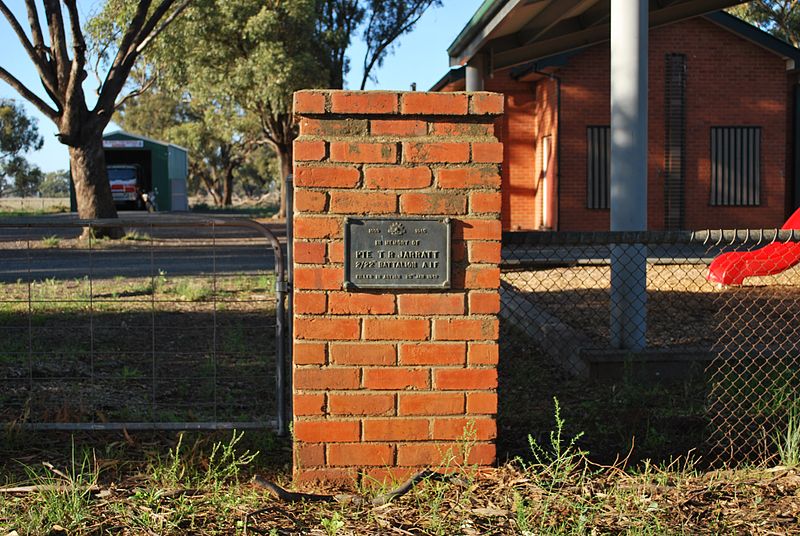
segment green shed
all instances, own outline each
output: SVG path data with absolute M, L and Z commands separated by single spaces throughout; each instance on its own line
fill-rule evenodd
M 135 166 L 141 170 L 141 187 L 144 192 L 152 192 L 158 211 L 188 211 L 187 181 L 188 169 L 188 150 L 176 145 L 121 131 L 106 133 L 103 138 L 106 166 Z M 72 182 L 71 185 L 71 208 L 74 212 L 77 208 Z

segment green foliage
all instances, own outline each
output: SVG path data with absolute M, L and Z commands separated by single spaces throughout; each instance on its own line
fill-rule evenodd
M 42 244 L 49 248 L 54 248 L 59 246 L 61 238 L 56 235 L 52 235 L 50 236 L 42 238 Z
M 43 140 L 38 131 L 36 120 L 28 116 L 23 108 L 10 99 L 0 99 L 0 196 L 9 194 L 21 197 L 28 197 L 36 194 L 44 176 L 39 168 L 31 164 L 23 157 L 22 153 L 39 150 L 43 144 Z
M 376 81 L 374 74 L 374 67 L 380 67 L 397 39 L 412 30 L 419 19 L 430 6 L 441 6 L 443 0 L 317 0 L 317 38 L 322 45 L 318 50 L 319 61 L 329 74 L 328 87 L 336 89 L 344 89 L 344 80 L 350 70 L 351 60 L 346 53 L 358 28 L 363 30 L 362 37 L 366 46 L 366 50 L 363 60 L 363 71 L 360 89 L 364 89 L 368 80 Z
M 45 173 L 39 186 L 39 192 L 42 197 L 47 197 L 56 198 L 69 196 L 69 172 L 64 170 L 58 170 L 60 171 L 49 172 Z
M 346 51 L 360 27 L 368 50 L 364 60 L 364 86 L 374 67 L 380 66 L 397 38 L 410 30 L 429 6 L 441 4 L 441 0 L 280 0 L 195 0 L 179 22 L 170 27 L 147 54 L 146 63 L 140 64 L 135 74 L 140 86 L 153 85 L 150 93 L 126 104 L 117 114 L 117 120 L 126 130 L 182 145 L 190 149 L 190 192 L 205 191 L 217 205 L 230 205 L 234 191 L 251 197 L 262 196 L 277 186 L 281 188 L 290 167 L 291 144 L 297 133 L 291 111 L 293 92 L 302 89 L 321 87 L 342 88 L 350 63 Z M 117 21 L 131 8 L 126 0 L 112 0 L 91 25 L 99 48 L 120 30 Z
M 0 99 L 0 162 L 18 155 L 23 152 L 39 150 L 43 144 L 43 140 L 38 131 L 36 120 L 28 116 L 20 105 L 9 99 Z
M 26 468 L 30 481 L 40 489 L 39 493 L 34 495 L 27 510 L 27 516 L 18 519 L 22 532 L 30 534 L 48 534 L 57 525 L 69 532 L 86 525 L 92 517 L 91 507 L 92 499 L 91 494 L 97 483 L 98 471 L 89 453 L 84 451 L 77 459 L 73 443 L 71 465 L 67 472 L 62 472 L 46 463 L 43 474 L 30 467 Z
M 779 457 L 781 464 L 790 467 L 797 467 L 800 463 L 800 402 L 796 400 L 790 406 L 786 418 L 786 425 L 784 433 L 776 439 Z
M 128 104 L 119 114 L 119 122 L 127 130 L 167 140 L 190 148 L 190 187 L 207 191 L 218 205 L 230 204 L 234 183 L 246 187 L 243 192 L 258 195 L 265 193 L 281 171 L 275 162 L 276 152 L 288 161 L 289 146 L 296 133 L 291 114 L 291 97 L 296 90 L 323 85 L 325 78 L 316 60 L 314 43 L 308 39 L 314 32 L 314 0 L 255 2 L 251 0 L 197 0 L 147 57 L 148 65 L 139 71 L 146 77 L 158 71 L 158 83 L 153 93 L 135 103 Z M 114 16 L 105 12 L 101 18 Z
M 242 469 L 252 463 L 260 453 L 252 453 L 248 450 L 240 451 L 239 444 L 244 436 L 244 432 L 238 433 L 234 430 L 227 442 L 220 441 L 213 443 L 211 451 L 207 458 L 201 461 L 191 458 L 197 450 L 197 446 L 188 450 L 183 447 L 184 434 L 179 435 L 176 446 L 170 452 L 166 460 L 158 459 L 151 468 L 151 473 L 155 481 L 168 488 L 177 488 L 184 486 L 205 489 L 219 490 L 224 483 L 237 482 Z
M 543 447 L 532 435 L 528 436 L 529 446 L 536 463 L 529 463 L 521 462 L 526 469 L 533 472 L 542 483 L 544 488 L 551 492 L 567 483 L 572 475 L 580 469 L 587 452 L 577 447 L 577 443 L 583 435 L 582 431 L 568 439 L 564 439 L 565 422 L 561 415 L 561 410 L 558 399 L 554 397 L 554 408 L 555 428 L 549 432 L 549 445 Z
M 740 18 L 780 38 L 796 47 L 800 47 L 800 4 L 795 0 L 755 0 L 748 3 L 731 8 L 730 12 Z
M 30 197 L 36 195 L 44 178 L 43 172 L 36 166 L 31 164 L 26 160 L 20 156 L 16 156 L 3 163 L 1 171 L 13 185 L 10 189 L 11 194 L 18 197 Z
M 322 527 L 325 532 L 326 536 L 336 536 L 342 528 L 344 528 L 345 524 L 343 516 L 338 512 L 334 512 L 330 518 L 324 517 L 320 520 Z

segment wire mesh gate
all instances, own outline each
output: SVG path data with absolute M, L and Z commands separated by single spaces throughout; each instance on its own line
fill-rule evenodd
M 83 221 L 57 217 L 0 221 L 0 341 L 0 421 L 38 429 L 205 429 L 273 427 L 284 434 L 287 426 L 285 402 L 286 294 L 285 262 L 280 242 L 270 228 L 255 221 L 236 218 L 154 217 Z M 125 237 L 116 241 L 96 238 L 109 228 L 124 229 Z M 84 229 L 88 238 L 78 238 Z
M 680 382 L 675 392 L 660 390 L 660 399 L 677 398 L 682 403 L 665 408 L 664 415 L 648 418 L 648 433 L 657 419 L 680 420 L 669 433 L 688 435 L 689 428 L 701 421 L 703 437 L 687 447 L 699 449 L 708 463 L 762 461 L 776 454 L 787 440 L 787 433 L 800 427 L 800 270 L 800 231 L 754 230 L 731 231 L 620 233 L 506 233 L 503 238 L 502 313 L 508 344 L 525 340 L 532 356 L 556 367 L 564 377 L 581 377 L 587 394 L 598 380 L 627 377 L 640 389 L 657 380 Z M 644 245 L 646 286 L 639 303 L 646 322 L 646 347 L 636 353 L 612 347 L 611 251 L 616 245 Z M 614 408 L 607 395 L 598 405 L 609 406 L 612 412 L 638 414 L 645 410 L 638 407 Z M 635 256 L 620 257 L 621 263 L 637 263 Z M 684 381 L 688 376 L 701 376 L 699 384 Z M 692 415 L 682 414 L 689 405 Z

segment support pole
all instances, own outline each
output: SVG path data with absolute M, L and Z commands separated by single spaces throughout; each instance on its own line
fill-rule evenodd
M 484 56 L 480 54 L 476 54 L 467 64 L 466 69 L 466 91 L 474 92 L 475 91 L 484 91 L 485 73 L 486 73 Z
M 611 177 L 610 202 L 612 231 L 643 231 L 647 229 L 647 164 L 648 128 L 648 0 L 611 0 Z M 611 245 L 611 345 L 617 348 L 635 351 L 642 350 L 646 344 L 646 272 L 647 250 L 644 244 Z

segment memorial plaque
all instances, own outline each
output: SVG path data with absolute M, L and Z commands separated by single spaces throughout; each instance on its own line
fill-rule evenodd
M 451 258 L 451 236 L 449 219 L 399 218 L 384 219 L 374 218 L 347 218 L 345 222 L 344 245 L 345 249 L 344 266 L 344 289 L 389 289 L 393 288 L 450 289 Z

